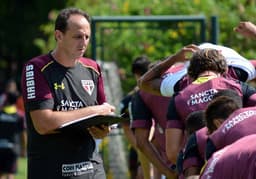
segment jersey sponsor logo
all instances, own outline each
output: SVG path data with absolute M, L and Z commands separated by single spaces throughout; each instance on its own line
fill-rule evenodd
M 60 106 L 59 104 L 57 107 L 57 111 L 65 111 L 74 110 L 84 107 L 83 103 L 81 101 L 65 100 L 61 100 Z
M 64 83 L 58 84 L 57 82 L 55 83 L 54 84 L 54 88 L 55 90 L 59 89 L 64 90 L 65 88 Z
M 93 172 L 93 165 L 92 163 L 87 161 L 87 162 L 74 163 L 70 164 L 62 164 L 62 176 L 66 176 L 64 177 L 71 176 L 78 176 L 82 175 L 86 173 Z
M 82 85 L 86 92 L 90 95 L 91 95 L 94 89 L 94 84 L 93 80 L 81 80 Z
M 221 131 L 224 133 L 228 132 L 228 131 L 236 125 L 245 120 L 251 117 L 256 115 L 256 111 L 254 110 L 248 110 L 250 111 L 245 111 L 240 113 L 231 119 L 224 125 L 224 129 Z
M 33 72 L 34 68 L 34 65 L 31 64 L 26 66 L 26 70 L 25 74 L 26 82 L 27 99 L 33 99 L 36 97 L 35 93 L 36 95 L 35 90 L 35 85 L 34 70 Z
M 203 174 L 203 176 L 207 176 L 208 179 L 212 178 L 212 174 L 214 173 L 215 167 L 218 162 L 223 154 L 226 150 L 226 148 L 223 149 L 214 153 L 212 157 L 212 160 L 208 162 L 210 162 L 207 168 L 206 169 L 206 170 Z
M 198 104 L 207 103 L 212 100 L 212 99 L 215 93 L 216 94 L 218 91 L 215 89 L 207 89 L 209 90 L 202 91 L 191 95 L 189 100 L 187 100 L 187 105 L 190 106 L 196 105 Z

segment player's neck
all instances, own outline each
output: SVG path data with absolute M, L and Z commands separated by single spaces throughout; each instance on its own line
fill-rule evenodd
M 77 59 L 73 59 L 70 57 L 64 52 L 57 49 L 56 49 L 52 51 L 51 54 L 52 56 L 57 62 L 66 67 L 74 67 L 77 61 Z
M 220 74 L 212 71 L 206 71 L 202 73 L 197 77 L 216 77 L 220 76 Z

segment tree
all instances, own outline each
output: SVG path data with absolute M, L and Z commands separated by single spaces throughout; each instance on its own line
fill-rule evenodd
M 43 34 L 39 28 L 41 24 L 43 24 L 49 21 L 48 14 L 51 9 L 62 9 L 65 5 L 64 1 L 53 1 L 47 0 L 43 1 L 23 0 L 2 0 L 0 8 L 0 20 L 1 24 L 0 35 L 0 72 L 1 70 L 0 84 L 5 80 L 11 78 L 17 78 L 17 82 L 19 82 L 22 64 L 30 58 L 41 53 L 41 49 L 34 44 L 34 39 L 37 37 L 45 38 Z

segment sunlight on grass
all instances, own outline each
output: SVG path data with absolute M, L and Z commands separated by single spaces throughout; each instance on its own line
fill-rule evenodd
M 18 165 L 18 172 L 16 176 L 15 175 L 15 179 L 26 179 L 27 177 L 27 169 L 26 165 L 27 159 L 25 158 L 19 158 Z

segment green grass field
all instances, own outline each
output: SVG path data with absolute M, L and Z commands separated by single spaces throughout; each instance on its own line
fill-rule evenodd
M 18 172 L 16 176 L 15 175 L 15 179 L 26 179 L 27 177 L 27 175 L 26 171 L 27 173 L 26 162 L 27 160 L 24 158 L 19 158 L 18 165 Z

